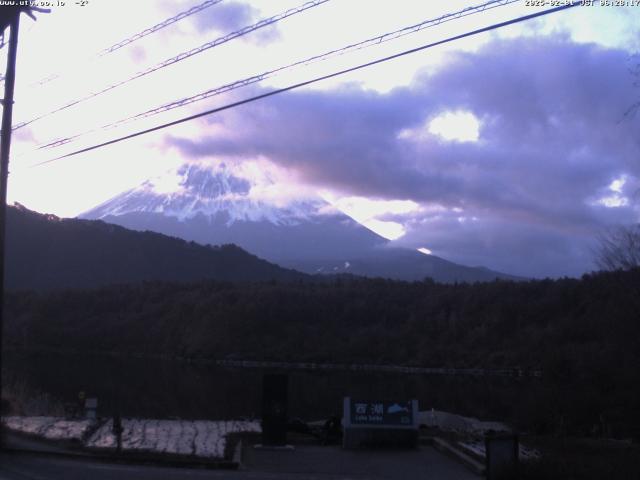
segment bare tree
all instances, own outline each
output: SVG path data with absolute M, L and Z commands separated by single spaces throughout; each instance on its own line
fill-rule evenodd
M 640 267 L 640 224 L 629 226 L 621 226 L 610 230 L 598 236 L 598 244 L 595 249 L 595 260 L 598 267 L 604 270 L 625 270 Z M 631 64 L 629 71 L 635 79 L 633 83 L 634 87 L 640 88 L 640 52 L 631 56 L 630 60 Z M 640 110 L 640 99 L 631 105 L 625 113 L 624 117 L 628 119 L 634 117 Z M 640 197 L 640 189 L 635 194 L 636 199 Z
M 640 223 L 632 226 L 622 226 L 608 231 L 600 235 L 598 239 L 598 245 L 595 252 L 597 266 L 604 270 L 625 270 L 640 267 Z
M 633 54 L 630 59 L 631 65 L 629 69 L 630 74 L 635 78 L 633 82 L 633 86 L 640 89 L 640 54 Z M 625 117 L 633 117 L 637 113 L 640 108 L 640 98 L 630 106 L 625 113 Z

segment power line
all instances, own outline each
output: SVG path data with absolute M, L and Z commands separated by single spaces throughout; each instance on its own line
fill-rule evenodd
M 538 12 L 488 26 L 424 45 L 398 53 L 329 74 L 321 76 L 262 94 L 248 98 L 219 107 L 140 131 L 85 148 L 32 165 L 34 167 L 39 166 L 107 146 L 173 126 L 259 100 L 263 99 L 329 79 L 382 63 L 437 46 L 468 37 L 557 12 L 578 6 L 580 3 L 570 3 L 565 5 Z
M 163 21 L 111 46 L 104 49 L 96 55 L 100 57 L 113 52 L 123 47 L 148 35 L 160 30 L 181 20 L 202 11 L 223 1 L 224 0 L 208 0 L 200 4 Z
M 228 92 L 272 77 L 277 74 L 301 65 L 306 65 L 326 60 L 330 58 L 384 43 L 404 36 L 457 19 L 498 7 L 517 2 L 521 0 L 493 0 L 480 5 L 468 7 L 460 11 L 443 15 L 434 19 L 426 20 L 420 23 L 362 41 L 317 55 L 250 77 L 240 80 L 179 100 L 149 110 L 102 127 L 107 128 L 131 121 L 141 119 Z
M 328 2 L 330 0 L 312 0 L 297 7 L 292 8 L 274 16 L 264 19 L 254 24 L 228 34 L 186 52 L 183 52 L 156 65 L 148 68 L 137 73 L 127 79 L 112 84 L 98 91 L 89 94 L 30 120 L 20 123 L 14 127 L 14 131 L 41 119 L 76 105 L 87 100 L 91 99 L 132 81 L 203 52 L 209 49 L 220 45 L 264 27 L 274 24 L 279 21 L 294 15 Z
M 151 27 L 145 29 L 98 52 L 94 55 L 94 59 L 102 57 L 126 46 L 144 37 L 156 32 L 181 20 L 202 11 L 223 1 L 224 0 L 206 0 L 206 1 L 187 10 L 179 13 Z M 62 75 L 55 73 L 47 76 L 31 84 L 41 86 L 58 78 Z
M 326 60 L 333 57 L 377 45 L 448 22 L 454 20 L 520 1 L 521 0 L 492 0 L 482 4 L 468 7 L 456 12 L 450 13 L 390 32 L 317 55 L 249 77 L 199 93 L 193 96 L 174 101 L 132 116 L 96 128 L 90 129 L 72 136 L 60 138 L 38 146 L 38 149 L 53 148 L 64 145 L 78 138 L 90 133 L 119 126 L 126 123 L 148 117 L 232 91 L 264 80 L 284 71 L 300 66 Z

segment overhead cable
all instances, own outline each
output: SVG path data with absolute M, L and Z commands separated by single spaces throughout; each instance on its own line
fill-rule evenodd
M 206 1 L 187 10 L 179 13 L 151 27 L 145 29 L 100 51 L 94 55 L 93 59 L 102 57 L 126 46 L 140 39 L 158 31 L 183 19 L 200 12 L 223 1 L 224 0 L 206 0 Z M 60 77 L 63 74 L 56 73 L 47 76 L 33 83 L 33 85 L 43 85 Z
M 235 31 L 204 44 L 200 46 L 170 58 L 156 65 L 143 70 L 124 80 L 119 81 L 104 88 L 72 101 L 62 106 L 24 122 L 18 124 L 12 129 L 16 130 L 56 113 L 98 96 L 137 79 L 196 55 L 214 47 L 218 46 L 257 30 L 276 23 L 281 20 L 328 2 L 330 0 L 311 0 L 297 7 L 292 8 L 274 16 L 264 19 L 254 24 Z
M 64 145 L 82 136 L 96 131 L 116 127 L 137 120 L 145 118 L 196 102 L 232 91 L 236 89 L 260 82 L 282 72 L 302 65 L 306 65 L 322 61 L 354 51 L 374 46 L 432 27 L 457 19 L 520 1 L 521 0 L 492 0 L 476 6 L 472 6 L 409 26 L 336 49 L 317 55 L 249 77 L 210 89 L 190 97 L 183 98 L 99 127 L 85 131 L 69 137 L 60 138 L 39 146 L 38 149 L 52 148 Z
M 570 3 L 565 5 L 530 14 L 450 37 L 372 61 L 325 75 L 238 101 L 176 120 L 120 137 L 98 144 L 71 152 L 46 161 L 40 162 L 32 166 L 39 166 L 104 147 L 173 126 L 220 112 L 306 86 L 379 64 L 415 53 L 437 46 L 489 31 L 561 11 L 578 6 L 580 3 Z
M 228 92 L 272 77 L 279 73 L 302 65 L 306 65 L 322 61 L 351 52 L 377 45 L 453 20 L 501 6 L 517 2 L 521 0 L 493 0 L 481 5 L 468 7 L 460 11 L 448 14 L 407 27 L 340 48 L 329 51 L 319 55 L 312 56 L 272 70 L 205 91 L 190 97 L 171 102 L 102 127 L 107 128 L 131 121 L 141 119 Z
M 206 1 L 159 23 L 140 32 L 133 35 L 128 38 L 106 48 L 96 54 L 100 57 L 113 52 L 148 35 L 158 31 L 183 19 L 200 12 L 223 1 L 224 0 L 206 0 Z

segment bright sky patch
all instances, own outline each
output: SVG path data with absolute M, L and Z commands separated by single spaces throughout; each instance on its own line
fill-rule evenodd
M 448 141 L 471 142 L 478 141 L 479 135 L 480 121 L 470 112 L 446 112 L 431 120 L 428 125 L 428 129 L 430 133 L 437 135 Z
M 346 197 L 340 198 L 325 191 L 322 196 L 336 208 L 354 219 L 376 233 L 390 240 L 394 240 L 399 238 L 405 234 L 405 228 L 398 222 L 386 220 L 380 217 L 390 214 L 403 214 L 413 212 L 418 210 L 419 206 L 416 202 L 399 200 L 376 200 L 359 197 Z
M 609 189 L 614 192 L 621 193 L 622 193 L 622 189 L 624 186 L 627 180 L 625 175 L 622 176 L 612 181 L 610 185 L 609 184 Z
M 627 176 L 622 174 L 621 176 L 613 180 L 608 187 L 611 194 L 600 198 L 594 203 L 610 208 L 615 208 L 627 206 L 629 205 L 629 199 L 623 195 L 623 189 L 627 181 Z

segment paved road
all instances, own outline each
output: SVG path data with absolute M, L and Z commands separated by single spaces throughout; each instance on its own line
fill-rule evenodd
M 268 473 L 281 473 L 302 475 L 312 473 L 331 479 L 338 478 L 384 480 L 441 480 L 476 480 L 480 479 L 465 467 L 431 447 L 423 446 L 416 450 L 345 450 L 338 446 L 327 447 L 319 446 L 298 446 L 295 451 L 260 451 L 248 446 L 243 451 L 243 463 L 248 469 Z
M 423 447 L 416 451 L 347 452 L 337 447 L 310 447 L 304 446 L 288 452 L 246 450 L 246 462 L 239 471 L 180 468 L 167 468 L 155 466 L 112 464 L 89 459 L 72 459 L 48 455 L 13 453 L 0 453 L 0 480 L 168 480 L 189 479 L 286 480 L 359 480 L 370 479 L 374 480 L 401 479 L 476 480 L 480 478 L 452 460 L 429 447 Z
M 427 479 L 450 480 L 475 480 L 479 478 L 460 465 L 429 447 L 424 447 L 417 451 L 407 452 L 346 452 L 337 447 L 302 447 L 292 451 L 255 451 L 247 447 L 245 463 L 240 470 L 211 470 L 192 468 L 169 468 L 145 465 L 127 465 L 107 463 L 89 459 L 71 459 L 57 456 L 15 453 L 0 453 L 0 480 L 162 480 L 189 479 L 286 480 L 347 480 Z

